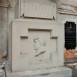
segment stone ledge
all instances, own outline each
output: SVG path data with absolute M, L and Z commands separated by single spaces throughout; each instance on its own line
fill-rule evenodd
M 58 67 L 54 68 L 48 69 L 34 70 L 32 71 L 18 72 L 13 72 L 7 71 L 7 77 L 71 77 L 72 75 L 72 70 L 66 67 Z
M 48 19 L 52 20 L 56 20 L 56 4 L 50 1 L 46 0 L 19 0 L 19 3 L 18 1 L 15 7 L 15 18 L 17 19 L 21 17 L 26 18 L 32 18 L 39 19 L 37 18 L 43 19 L 47 19 L 48 21 Z M 18 8 L 19 8 L 19 9 L 18 10 Z

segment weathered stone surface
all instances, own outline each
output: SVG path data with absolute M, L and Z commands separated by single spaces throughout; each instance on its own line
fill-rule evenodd
M 5 73 L 3 69 L 2 71 L 0 68 L 0 77 L 5 77 Z
M 39 70 L 35 70 L 22 72 L 12 72 L 14 73 L 7 71 L 7 77 L 72 77 L 71 72 L 72 72 L 71 69 L 70 69 L 66 67 L 59 67 L 55 68 L 45 69 Z
M 49 1 L 43 0 L 19 0 L 15 8 L 14 7 L 14 6 L 15 4 L 11 2 L 11 7 L 13 7 L 14 8 L 8 8 L 8 13 L 7 13 L 2 17 L 7 21 L 6 16 L 4 16 L 8 14 L 8 24 L 9 26 L 11 22 L 14 18 L 14 10 L 16 10 L 15 14 L 16 18 L 20 18 L 20 16 L 25 19 L 30 18 L 36 18 L 36 19 L 31 21 L 30 19 L 29 21 L 23 20 L 15 20 L 12 24 L 12 28 L 10 28 L 10 30 L 12 29 L 12 36 L 8 41 L 12 42 L 13 43 L 9 46 L 10 50 L 9 55 L 10 64 L 12 69 L 12 73 L 7 71 L 7 77 L 40 77 L 57 77 L 55 76 L 62 77 L 71 77 L 71 70 L 66 68 L 65 69 L 63 68 L 61 69 L 60 67 L 55 69 L 51 67 L 63 66 L 63 62 L 64 58 L 63 55 L 64 37 L 64 32 L 62 24 L 50 22 L 46 22 L 49 20 L 47 19 L 56 19 L 56 5 L 53 3 Z M 3 40 L 7 39 L 5 34 L 6 34 L 6 29 L 8 28 L 4 28 L 5 33 L 2 33 L 4 36 L 2 37 L 6 39 L 1 39 Z M 6 23 L 1 22 L 3 26 L 5 23 L 5 26 L 7 22 L 4 22 Z M 46 19 L 47 21 L 40 22 L 44 19 Z M 39 18 L 39 21 L 36 20 Z M 3 44 L 4 44 L 5 41 L 3 41 Z M 48 68 L 51 68 L 49 71 Z M 9 30 L 8 33 L 10 33 Z M 4 50 L 6 49 L 5 47 Z M 3 27 L 2 25 L 1 27 Z M 5 45 L 1 45 L 3 46 Z M 3 16 L 3 13 L 2 14 Z
M 2 56 L 5 56 L 7 51 L 7 29 L 8 31 L 7 26 L 7 15 L 6 11 L 7 13 L 7 8 L 1 7 L 0 8 L 0 64 L 2 61 Z
M 0 6 L 7 7 L 9 3 L 8 1 L 10 0 L 0 0 Z
M 77 15 L 77 0 L 66 0 L 68 1 L 64 0 L 60 0 L 56 3 L 58 3 L 58 12 L 62 14 L 75 15 Z
M 77 4 L 77 0 L 66 0 L 68 1 L 64 0 L 60 0 L 62 4 L 71 5 L 76 6 Z
M 16 9 L 15 9 L 15 13 L 16 15 L 15 16 L 18 17 L 18 16 L 16 16 L 19 15 L 19 18 L 21 16 L 25 15 L 24 16 L 24 17 L 28 17 L 39 18 L 43 18 L 52 19 L 56 19 L 56 4 L 48 0 L 20 0 L 17 4 L 15 8 L 18 8 Z M 18 13 L 17 11 L 18 9 Z
M 51 22 L 47 22 L 35 21 L 35 23 L 33 19 L 33 21 L 24 20 L 18 19 L 20 20 L 15 20 L 12 24 L 12 54 L 9 55 L 12 55 L 12 71 L 25 71 L 30 70 L 41 69 L 48 68 L 52 67 L 63 66 L 64 58 L 63 54 L 64 55 L 63 51 L 64 47 L 64 26 L 62 26 L 62 24 Z

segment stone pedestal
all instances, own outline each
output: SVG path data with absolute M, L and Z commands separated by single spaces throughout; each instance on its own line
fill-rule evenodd
M 65 67 L 59 67 L 55 68 L 46 69 L 38 70 L 29 71 L 21 72 L 13 72 L 13 73 L 8 71 L 7 73 L 7 77 L 72 77 L 72 73 L 70 72 L 72 72 L 69 68 Z
M 21 11 L 18 13 L 19 15 L 19 19 L 16 19 L 12 22 L 10 40 L 11 38 L 10 46 L 11 46 L 9 54 L 10 54 L 9 59 L 10 57 L 9 61 L 11 66 L 11 70 L 12 72 L 7 71 L 7 77 L 57 77 L 55 76 L 62 77 L 71 77 L 71 70 L 65 67 L 63 67 L 64 65 L 64 26 L 61 24 L 55 21 L 51 21 L 56 19 L 56 5 L 50 1 L 38 0 L 22 0 L 17 3 L 20 4 L 16 7 L 20 7 L 18 6 L 22 7 L 17 10 Z M 15 14 L 17 15 L 17 13 Z M 52 9 L 53 8 L 55 9 Z
M 64 57 L 63 58 L 64 52 L 63 54 L 64 50 L 63 51 L 64 47 L 64 26 L 61 24 L 54 22 L 50 21 L 52 22 L 37 21 L 33 21 L 32 19 L 32 21 L 21 19 L 17 19 L 12 22 L 12 41 L 11 45 L 12 49 L 11 51 L 12 57 L 10 56 L 11 58 L 10 63 L 12 72 L 7 71 L 7 76 L 10 77 L 57 77 L 55 76 L 62 77 L 71 77 L 71 72 L 73 72 L 69 69 L 65 67 L 63 67 Z
M 64 52 L 63 54 L 64 44 L 63 46 L 64 42 L 64 26 L 61 24 L 54 22 L 46 22 L 42 21 L 44 22 L 36 21 L 31 21 L 20 19 L 16 20 L 15 19 L 12 23 L 12 45 L 11 43 L 12 47 L 12 57 L 11 61 L 12 65 L 12 71 L 14 72 L 21 71 L 19 72 L 24 71 L 34 70 L 41 69 L 55 67 L 59 66 L 63 66 L 64 56 L 63 58 Z

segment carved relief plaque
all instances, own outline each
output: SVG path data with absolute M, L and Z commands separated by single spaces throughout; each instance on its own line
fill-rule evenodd
M 20 6 L 21 4 L 20 8 L 21 8 L 20 12 L 21 16 L 24 15 L 24 17 L 33 17 L 36 18 L 34 17 L 38 18 L 42 18 L 53 19 L 53 16 L 55 20 L 56 18 L 56 6 L 53 2 L 46 0 L 21 0 Z
M 39 37 L 40 36 L 35 36 L 33 40 L 34 40 L 34 49 L 36 52 L 35 56 L 38 56 L 46 52 L 46 43 L 45 38 Z
M 63 65 L 63 59 L 64 61 L 63 55 L 64 55 L 62 51 L 64 47 L 62 43 L 65 43 L 61 40 L 65 40 L 63 39 L 64 37 L 64 30 L 63 32 L 64 28 L 62 25 L 54 23 L 53 25 L 53 23 L 41 22 L 28 21 L 22 20 L 17 20 L 13 22 L 12 29 L 13 29 L 12 32 L 12 38 L 13 36 L 12 41 L 12 71 L 23 71 L 34 70 L 48 68 L 54 67 L 58 66 Z

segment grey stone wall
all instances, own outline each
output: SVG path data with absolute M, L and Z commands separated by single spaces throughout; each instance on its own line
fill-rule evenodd
M 3 7 L 0 7 L 0 60 L 2 56 L 6 55 L 7 49 L 7 27 L 8 29 L 7 22 L 7 8 Z
M 6 56 L 8 53 L 8 41 L 11 40 L 7 38 L 9 38 L 10 29 L 10 25 L 12 21 L 14 18 L 14 7 L 17 1 L 18 0 L 0 0 L 0 63 L 2 60 L 2 56 Z M 9 7 L 9 5 L 10 5 L 10 6 Z

